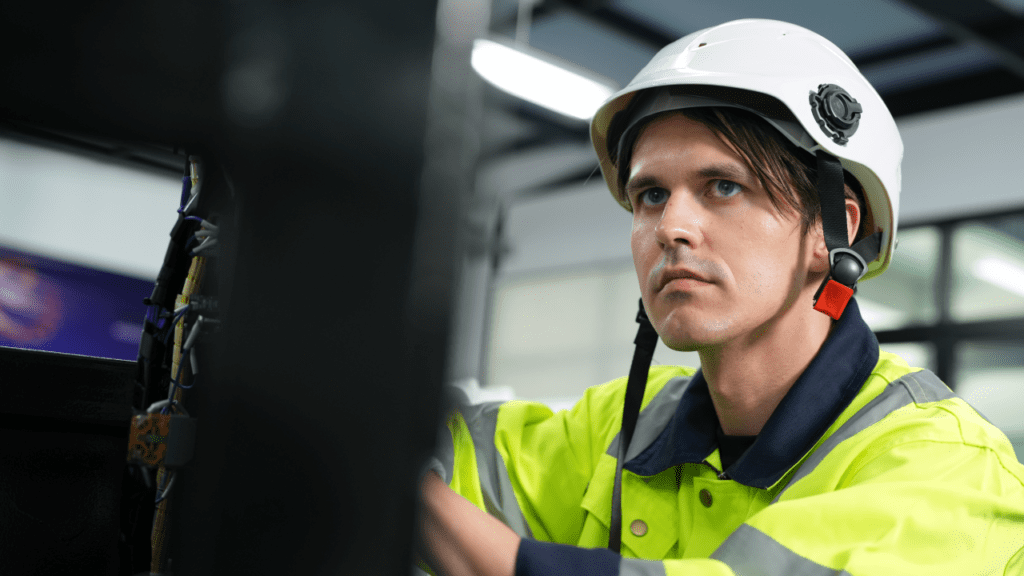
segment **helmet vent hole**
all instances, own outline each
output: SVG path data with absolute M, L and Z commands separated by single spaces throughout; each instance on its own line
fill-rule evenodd
M 698 46 L 698 48 L 703 47 L 707 45 L 706 43 L 700 43 Z

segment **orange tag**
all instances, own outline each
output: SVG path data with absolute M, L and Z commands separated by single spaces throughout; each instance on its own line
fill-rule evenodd
M 154 467 L 161 465 L 165 456 L 170 428 L 171 414 L 164 414 L 152 413 L 133 416 L 130 431 L 127 459 L 131 462 L 135 462 Z
M 814 305 L 814 309 L 819 311 L 837 320 L 840 318 L 854 292 L 853 289 L 846 286 L 834 280 L 829 279 Z

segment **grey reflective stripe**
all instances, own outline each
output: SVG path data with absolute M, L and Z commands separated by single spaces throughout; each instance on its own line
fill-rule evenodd
M 473 441 L 482 492 L 486 511 L 511 528 L 520 536 L 532 538 L 532 533 L 519 506 L 504 463 L 494 445 L 495 432 L 500 402 L 491 402 L 462 407 L 461 412 L 466 422 Z
M 923 370 L 905 375 L 891 382 L 882 393 L 865 405 L 813 452 L 803 463 L 784 489 L 777 494 L 772 503 L 778 502 L 781 496 L 791 486 L 814 471 L 827 455 L 841 443 L 880 421 L 893 412 L 912 403 L 932 402 L 951 398 L 955 395 L 935 374 L 927 370 Z
M 637 456 L 655 441 L 671 420 L 675 413 L 679 402 L 685 390 L 691 381 L 691 377 L 676 377 L 668 381 L 639 415 L 626 458 L 627 461 Z M 618 449 L 619 434 L 616 434 L 608 448 L 607 454 L 616 458 Z
M 664 565 L 661 561 L 632 559 L 622 558 L 619 564 L 619 576 L 666 576 Z
M 766 534 L 744 523 L 724 541 L 710 557 L 723 562 L 730 567 L 737 576 L 852 576 L 846 571 L 829 568 L 812 561 L 793 552 Z

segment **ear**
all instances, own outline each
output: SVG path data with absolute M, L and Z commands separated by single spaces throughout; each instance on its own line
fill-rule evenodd
M 829 269 L 829 252 L 824 237 L 822 223 L 819 217 L 818 221 L 808 234 L 811 245 L 811 260 L 810 270 L 819 273 L 826 273 Z M 847 220 L 848 240 L 851 245 L 854 241 L 860 225 L 861 213 L 858 203 L 854 200 L 847 198 L 845 204 Z
M 829 270 L 828 251 L 824 236 L 821 218 L 819 217 L 817 222 L 812 226 L 807 235 L 807 240 L 809 241 L 810 257 L 809 270 L 817 275 L 826 273 Z
M 847 219 L 848 239 L 849 244 L 852 245 L 856 239 L 856 235 L 860 225 L 862 215 L 858 203 L 852 199 L 846 198 L 845 203 Z

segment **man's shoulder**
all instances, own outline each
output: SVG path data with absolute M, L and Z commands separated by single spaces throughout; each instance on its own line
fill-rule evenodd
M 698 369 L 691 367 L 668 365 L 651 365 L 649 372 L 641 408 L 645 407 L 661 392 L 667 387 L 684 389 Z M 628 377 L 621 377 L 603 384 L 590 387 L 585 392 L 581 402 L 586 404 L 592 409 L 600 407 L 617 410 L 621 415 L 627 385 Z
M 916 446 L 920 449 L 936 449 L 948 454 L 955 454 L 978 449 L 990 451 L 1008 464 L 1019 469 L 1013 450 L 1005 434 L 977 410 L 948 387 L 939 377 L 929 370 L 910 366 L 898 356 L 883 351 L 871 378 L 881 390 L 868 404 L 859 410 L 861 416 L 869 425 L 860 436 L 866 453 L 888 453 L 900 446 Z M 865 391 L 872 386 L 870 380 L 865 387 Z

